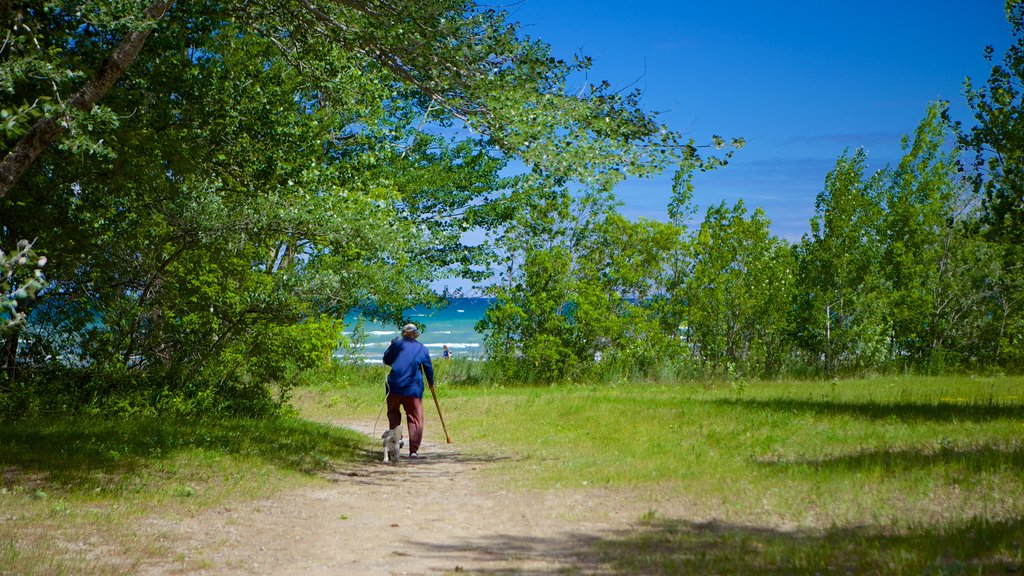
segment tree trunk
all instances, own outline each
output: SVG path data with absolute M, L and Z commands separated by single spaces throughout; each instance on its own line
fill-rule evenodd
M 17 352 L 19 340 L 19 333 L 16 331 L 5 340 L 3 347 L 3 353 L 4 370 L 7 374 L 9 384 L 13 383 L 16 377 L 17 359 Z
M 99 69 L 86 83 L 83 87 L 68 100 L 68 105 L 82 111 L 90 111 L 102 97 L 106 95 L 137 57 L 138 53 L 152 30 L 152 26 L 147 26 L 143 29 L 128 33 L 117 48 L 102 62 Z M 0 198 L 3 198 L 50 144 L 58 140 L 67 130 L 66 124 L 58 118 L 49 117 L 40 119 L 28 131 L 10 150 L 0 163 Z M 150 5 L 144 12 L 145 19 L 155 22 L 162 18 L 173 5 L 173 0 L 158 0 Z

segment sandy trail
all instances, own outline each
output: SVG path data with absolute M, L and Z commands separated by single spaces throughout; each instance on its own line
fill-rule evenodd
M 428 436 L 420 450 L 424 457 L 418 460 L 403 459 L 398 467 L 377 462 L 362 464 L 344 472 L 331 474 L 329 486 L 285 492 L 270 499 L 207 512 L 174 525 L 159 527 L 175 561 L 139 567 L 142 574 L 277 575 L 375 575 L 468 573 L 481 574 L 606 574 L 593 544 L 626 533 L 644 511 L 658 504 L 646 498 L 624 497 L 600 490 L 532 492 L 502 490 L 493 477 L 484 478 L 482 472 L 500 456 L 490 459 L 463 454 L 456 445 L 432 442 Z M 373 424 L 356 424 L 349 426 L 370 435 Z

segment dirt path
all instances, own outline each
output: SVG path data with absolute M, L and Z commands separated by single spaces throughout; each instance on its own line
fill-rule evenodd
M 374 575 L 470 573 L 475 574 L 606 574 L 594 543 L 627 534 L 642 513 L 660 504 L 655 497 L 625 497 L 599 490 L 540 492 L 505 491 L 480 473 L 495 460 L 461 454 L 457 445 L 438 444 L 435 439 L 425 438 L 421 460 L 403 459 L 399 466 L 371 462 L 331 476 L 331 485 L 279 494 L 272 499 L 209 512 L 177 524 L 160 528 L 166 536 L 165 544 L 177 552 L 175 563 L 141 567 L 144 574 L 275 575 Z M 350 426 L 369 434 L 373 425 L 362 424 Z

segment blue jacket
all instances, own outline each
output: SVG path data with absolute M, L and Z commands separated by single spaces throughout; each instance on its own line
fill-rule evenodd
M 387 379 L 388 392 L 395 395 L 422 398 L 424 390 L 424 385 L 422 372 L 426 373 L 427 380 L 430 386 L 434 386 L 434 373 L 429 353 L 423 344 L 412 338 L 401 338 L 393 341 L 383 356 L 383 363 L 392 367 Z

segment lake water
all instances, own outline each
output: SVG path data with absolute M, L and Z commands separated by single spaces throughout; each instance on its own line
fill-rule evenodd
M 420 327 L 421 335 L 419 339 L 428 349 L 433 359 L 441 358 L 442 354 L 442 346 L 447 345 L 455 357 L 481 357 L 483 353 L 483 335 L 474 330 L 475 325 L 482 317 L 490 302 L 489 298 L 464 298 L 451 300 L 448 307 L 440 310 L 430 310 L 422 308 L 415 308 L 407 312 L 407 316 Z M 335 354 L 340 357 L 351 357 L 368 362 L 379 362 L 392 339 L 399 336 L 400 327 L 396 326 L 364 322 L 362 328 L 364 340 L 358 347 L 350 350 L 340 350 Z M 353 338 L 352 328 L 357 320 L 353 315 L 346 319 L 346 337 Z

